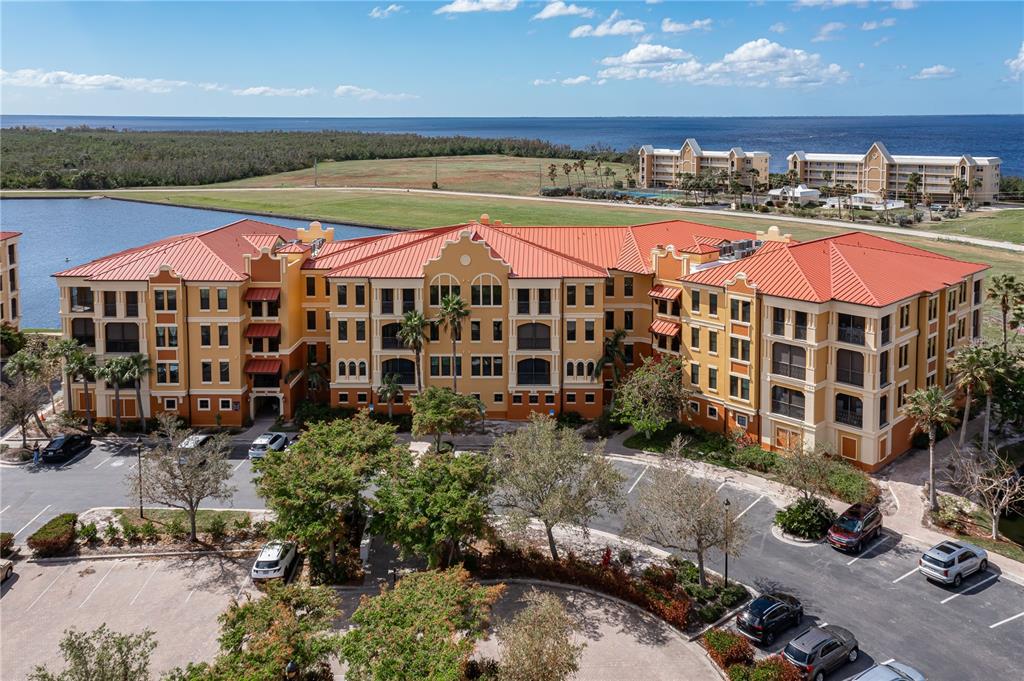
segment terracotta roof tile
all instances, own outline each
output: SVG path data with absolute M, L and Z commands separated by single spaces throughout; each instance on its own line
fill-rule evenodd
M 659 319 L 655 319 L 649 327 L 649 331 L 656 334 L 666 336 L 673 337 L 678 335 L 681 328 L 679 324 Z
M 280 372 L 282 364 L 281 359 L 250 359 L 245 363 L 244 372 L 247 374 L 275 374 Z
M 10 239 L 19 236 L 21 236 L 22 232 L 12 231 L 0 231 L 0 241 Z

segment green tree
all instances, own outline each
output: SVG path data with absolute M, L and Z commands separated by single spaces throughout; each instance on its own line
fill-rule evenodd
M 633 371 L 617 390 L 612 413 L 613 418 L 630 425 L 648 440 L 657 432 L 679 417 L 683 403 L 689 393 L 682 384 L 682 366 L 679 358 L 666 356 L 660 359 L 646 358 L 641 366 Z
M 602 355 L 595 364 L 592 376 L 595 380 L 601 380 L 606 369 L 610 369 L 612 376 L 612 399 L 610 407 L 614 408 L 617 389 L 621 381 L 622 373 L 625 367 L 626 359 L 623 343 L 627 335 L 626 331 L 622 329 L 617 329 L 609 336 L 605 336 L 603 340 L 603 350 Z
M 330 370 L 327 364 L 315 361 L 308 361 L 302 372 L 308 392 L 316 395 L 328 387 Z
M 552 163 L 548 165 L 548 170 L 547 174 L 553 186 L 555 185 L 557 177 L 558 170 L 556 165 Z
M 457 392 L 458 367 L 457 362 L 457 343 L 461 338 L 462 327 L 464 319 L 469 316 L 469 310 L 464 300 L 457 294 L 452 293 L 441 300 L 440 311 L 438 321 L 441 327 L 446 329 L 451 336 L 452 346 L 452 366 L 453 390 Z
M 834 464 L 827 449 L 823 446 L 807 447 L 800 443 L 795 443 L 785 450 L 785 455 L 778 458 L 776 472 L 781 482 L 796 489 L 804 500 L 817 499 L 829 492 L 829 477 L 834 468 Z
M 544 593 L 532 589 L 522 598 L 528 606 L 515 616 L 511 622 L 499 629 L 498 637 L 501 654 L 497 681 L 566 681 L 574 677 L 579 670 L 579 663 L 585 644 L 574 642 L 576 626 L 560 598 L 553 593 Z
M 151 654 L 157 646 L 154 632 L 147 629 L 140 634 L 121 634 L 110 630 L 103 624 L 88 633 L 73 628 L 65 630 L 59 647 L 65 663 L 65 669 L 58 673 L 51 672 L 45 666 L 39 665 L 28 677 L 29 681 L 142 681 L 150 678 Z
M 956 422 L 952 400 L 940 387 L 934 386 L 929 388 L 921 388 L 907 395 L 905 403 L 901 409 L 902 413 L 914 421 L 913 432 L 921 431 L 927 433 L 929 444 L 929 504 L 932 511 L 938 511 L 935 479 L 934 447 L 939 429 L 948 432 Z
M 949 363 L 948 370 L 954 373 L 957 388 L 964 392 L 964 407 L 959 438 L 959 447 L 964 448 L 966 441 L 966 435 L 972 401 L 972 395 L 976 390 L 984 388 L 988 375 L 984 350 L 981 346 L 971 345 L 960 348 Z
M 553 531 L 556 526 L 566 525 L 577 526 L 585 532 L 588 522 L 604 510 L 616 510 L 622 506 L 621 484 L 624 478 L 604 456 L 604 442 L 599 443 L 588 454 L 581 436 L 575 430 L 560 427 L 554 419 L 534 412 L 526 426 L 499 438 L 490 451 L 498 487 L 494 497 L 497 507 L 509 509 L 509 519 L 513 526 L 524 527 L 535 517 L 544 525 L 552 558 L 558 560 L 558 553 Z
M 461 567 L 447 570 L 411 573 L 403 578 L 391 589 L 385 588 L 375 597 L 364 596 L 351 619 L 357 626 L 342 637 L 339 656 L 349 665 L 345 677 L 351 681 L 404 681 L 408 679 L 428 679 L 432 681 L 460 681 L 462 670 L 477 641 L 485 634 L 491 607 L 503 593 L 504 585 L 484 587 L 472 582 L 469 574 Z
M 746 172 L 750 179 L 751 191 L 752 205 L 757 206 L 757 194 L 759 187 L 759 181 L 760 173 L 756 168 L 752 168 Z
M 403 391 L 396 374 L 391 373 L 384 375 L 382 382 L 378 390 L 378 399 L 383 400 L 387 406 L 388 419 L 391 420 L 393 416 L 393 404 L 395 399 L 402 395 Z
M 427 556 L 429 567 L 450 566 L 459 558 L 462 544 L 483 534 L 489 509 L 488 500 L 493 488 L 493 478 L 486 459 L 478 454 L 429 451 L 416 463 L 406 454 L 402 464 L 376 479 L 377 488 L 374 494 L 373 532 L 398 545 L 404 554 Z
M 122 417 L 121 388 L 129 382 L 129 374 L 132 370 L 131 359 L 127 356 L 116 356 L 109 359 L 97 369 L 96 375 L 99 380 L 103 380 L 113 385 L 115 394 L 114 398 L 115 408 L 115 432 L 121 433 Z
M 480 402 L 474 397 L 461 395 L 450 389 L 436 386 L 431 386 L 411 399 L 413 418 L 412 431 L 415 436 L 430 435 L 435 438 L 434 449 L 440 452 L 443 434 L 449 433 L 453 434 L 466 432 L 480 415 Z
M 916 207 L 917 204 L 916 200 L 921 187 L 922 177 L 919 173 L 914 172 L 909 175 L 905 185 L 905 190 L 910 200 L 910 204 L 912 209 Z
M 22 349 L 26 343 L 26 339 L 25 334 L 6 321 L 0 323 L 0 356 L 6 357 Z
M 421 312 L 413 310 L 405 313 L 400 323 L 398 338 L 404 345 L 414 351 L 416 359 L 416 370 L 417 392 L 423 392 L 422 377 L 421 355 L 426 338 L 424 329 L 429 322 Z
M 71 338 L 60 338 L 54 340 L 47 345 L 47 353 L 52 360 L 63 364 L 64 380 L 69 386 L 73 383 L 75 376 L 70 370 L 69 361 L 76 354 L 84 351 L 84 347 L 78 340 Z M 71 413 L 71 404 L 65 404 L 65 410 Z
M 94 354 L 87 353 L 83 348 L 70 353 L 65 362 L 65 366 L 69 379 L 77 378 L 81 380 L 83 388 L 83 395 L 86 406 L 87 431 L 92 435 L 93 431 L 94 412 L 93 408 L 94 400 L 92 395 L 89 391 L 90 382 L 96 377 L 97 368 Z M 69 412 L 73 411 L 70 403 L 67 407 Z
M 143 353 L 135 353 L 127 357 L 128 361 L 125 364 L 125 378 L 133 382 L 135 388 L 139 421 L 142 432 L 146 433 L 146 422 L 145 407 L 142 395 L 142 385 L 144 381 L 148 379 L 153 370 L 149 360 Z
M 1008 351 L 1008 334 L 1010 313 L 1015 307 L 1024 303 L 1024 283 L 1019 282 L 1013 274 L 1001 274 L 993 277 L 987 292 L 989 298 L 994 298 L 1000 310 L 1002 318 L 1002 348 L 1004 352 Z

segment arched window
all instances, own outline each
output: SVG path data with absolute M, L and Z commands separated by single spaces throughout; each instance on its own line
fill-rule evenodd
M 382 376 L 394 375 L 400 385 L 415 385 L 416 381 L 416 370 L 415 363 L 408 359 L 400 358 L 389 359 L 382 362 Z
M 499 278 L 489 273 L 483 273 L 474 278 L 471 285 L 471 305 L 475 306 L 494 307 L 502 306 L 502 289 Z
M 364 378 L 367 374 L 367 365 L 365 361 L 361 361 L 359 364 L 359 376 Z
M 550 334 L 550 327 L 544 324 L 534 323 L 521 324 L 517 329 L 518 349 L 550 349 L 551 345 Z
M 346 376 L 346 362 L 343 360 L 338 362 L 338 376 Z
M 441 273 L 433 277 L 429 287 L 430 305 L 434 307 L 439 307 L 441 300 L 450 295 L 461 295 L 461 288 L 456 277 L 447 273 Z
M 520 360 L 517 365 L 517 381 L 519 385 L 546 385 L 550 384 L 550 364 L 547 360 L 536 358 Z
M 835 404 L 835 420 L 840 423 L 860 428 L 863 424 L 863 404 L 860 398 L 840 393 L 837 392 Z
M 590 376 L 594 376 L 595 366 L 594 362 L 588 362 L 587 364 L 587 368 L 586 375 Z
M 357 376 L 357 371 L 356 364 L 353 360 L 348 363 L 348 376 Z
M 400 339 L 398 334 L 401 327 L 400 323 L 391 323 L 381 326 L 381 347 L 384 349 L 398 349 L 405 346 Z
M 583 376 L 588 375 L 585 370 L 584 362 L 578 361 L 576 367 L 578 376 Z
M 574 363 L 570 361 L 566 363 L 566 377 L 570 377 L 574 376 Z

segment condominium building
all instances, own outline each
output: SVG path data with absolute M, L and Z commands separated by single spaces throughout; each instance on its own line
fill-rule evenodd
M 757 234 L 675 220 L 623 227 L 536 227 L 508 225 L 484 217 L 465 224 L 337 241 L 318 223 L 296 230 L 245 220 L 211 231 L 169 238 L 58 273 L 63 333 L 94 349 L 101 363 L 116 353 L 143 352 L 156 369 L 142 390 L 145 412 L 174 411 L 197 425 L 238 425 L 264 411 L 289 418 L 304 399 L 340 406 L 383 408 L 378 392 L 386 376 L 394 376 L 403 389 L 394 409 L 407 411 L 409 398 L 424 386 L 452 386 L 478 397 L 491 417 L 520 419 L 535 411 L 598 417 L 610 400 L 611 372 L 595 377 L 605 338 L 621 328 L 627 372 L 649 354 L 680 356 L 693 395 L 684 414 L 700 427 L 725 432 L 741 431 L 769 448 L 826 443 L 866 468 L 875 468 L 908 448 L 910 423 L 897 412 L 904 395 L 920 386 L 951 383 L 945 361 L 954 350 L 979 334 L 983 265 L 965 263 L 858 232 L 798 245 L 774 228 Z M 420 355 L 399 340 L 400 319 L 415 310 L 436 321 L 442 300 L 451 293 L 463 297 L 469 312 L 455 341 L 446 327 L 429 321 Z M 87 397 L 80 382 L 65 387 L 67 401 L 80 412 L 91 402 L 102 420 L 114 414 L 113 389 L 101 383 Z M 133 395 L 122 394 L 124 416 L 138 414 Z
M 822 153 L 797 151 L 787 157 L 790 170 L 796 173 L 798 181 L 813 187 L 852 186 L 857 193 L 866 192 L 889 198 L 905 197 L 907 181 L 916 172 L 921 178 L 917 197 L 926 194 L 937 200 L 949 200 L 951 196 L 951 179 L 958 178 L 966 182 L 968 197 L 979 203 L 990 202 L 997 197 L 999 190 L 1001 158 L 995 157 L 904 155 L 891 155 L 882 142 L 874 142 L 866 153 Z
M 677 185 L 684 174 L 700 175 L 707 172 L 717 175 L 722 171 L 729 174 L 738 173 L 738 180 L 750 187 L 753 182 L 767 182 L 769 171 L 770 153 L 761 151 L 745 151 L 737 146 L 725 151 L 703 150 L 694 138 L 687 138 L 679 150 L 654 147 L 650 145 L 641 146 L 639 153 L 639 185 L 646 188 L 668 187 Z
M 19 290 L 18 259 L 17 255 L 18 243 L 21 233 L 13 231 L 1 231 L 0 236 L 0 324 L 6 324 L 16 328 L 20 328 L 21 312 Z

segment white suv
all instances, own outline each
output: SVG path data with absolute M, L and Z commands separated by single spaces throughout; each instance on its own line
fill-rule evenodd
M 250 459 L 255 459 L 264 457 L 271 451 L 283 451 L 289 443 L 288 437 L 285 433 L 269 432 L 256 438 L 248 450 L 248 455 Z
M 284 578 L 296 557 L 296 546 L 293 542 L 272 541 L 264 546 L 257 558 L 251 570 L 251 578 L 255 581 Z
M 960 586 L 964 578 L 972 574 L 985 572 L 988 566 L 987 553 L 984 549 L 962 541 L 947 540 L 927 550 L 919 560 L 919 570 L 927 579 L 956 587 Z

